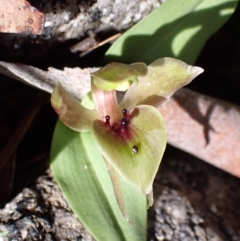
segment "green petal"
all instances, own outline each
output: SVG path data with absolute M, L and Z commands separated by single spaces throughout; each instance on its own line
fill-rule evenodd
M 97 112 L 89 109 L 84 108 L 80 103 L 71 96 L 68 92 L 64 90 L 60 83 L 55 87 L 55 88 L 51 96 L 51 102 L 52 106 L 56 112 L 59 115 L 59 119 L 67 126 L 72 129 L 76 131 L 82 132 L 90 130 L 91 124 L 94 120 L 98 118 L 98 116 Z
M 92 79 L 97 88 L 107 91 L 115 90 L 116 89 L 124 91 L 128 89 L 130 86 L 132 82 L 138 82 L 138 76 L 143 76 L 147 74 L 147 68 L 146 64 L 142 63 L 135 63 L 130 65 L 114 62 L 107 65 L 99 70 L 95 72 L 91 73 Z
M 100 151 L 105 158 L 125 180 L 138 188 L 147 195 L 151 190 L 153 181 L 159 167 L 164 150 L 166 146 L 166 130 L 164 120 L 163 118 L 157 109 L 151 106 L 142 105 L 135 108 L 133 110 L 130 114 L 130 123 L 125 131 L 114 131 L 112 127 L 101 121 L 97 120 L 94 121 L 92 127 L 93 134 Z
M 148 104 L 149 98 L 154 98 L 156 103 L 154 106 L 157 107 L 159 102 L 155 100 L 162 97 L 169 98 L 173 94 L 179 89 L 189 83 L 197 76 L 203 72 L 203 68 L 188 65 L 182 61 L 172 58 L 162 58 L 155 61 L 148 66 L 148 71 L 147 75 L 143 77 L 139 77 L 139 83 L 137 84 L 133 83 L 125 95 L 120 105 L 121 109 L 127 107 L 130 109 L 139 104 Z

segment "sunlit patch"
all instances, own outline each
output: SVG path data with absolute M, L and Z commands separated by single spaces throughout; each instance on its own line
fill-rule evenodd
M 220 16 L 232 15 L 231 14 L 236 10 L 233 8 L 227 8 L 220 11 Z
M 180 52 L 184 49 L 184 46 L 187 46 L 192 37 L 196 35 L 196 33 L 203 27 L 200 25 L 185 29 L 179 32 L 174 38 L 172 42 L 172 50 L 175 56 L 179 56 Z

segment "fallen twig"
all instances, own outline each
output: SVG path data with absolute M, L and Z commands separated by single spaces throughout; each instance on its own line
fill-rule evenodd
M 240 140 L 240 107 L 230 103 L 218 100 L 214 98 L 199 94 L 193 91 L 183 88 L 176 93 L 170 100 L 159 108 L 160 111 L 165 118 L 168 132 L 168 143 L 176 147 L 194 155 L 221 169 L 234 175 L 240 177 L 240 150 L 239 146 Z

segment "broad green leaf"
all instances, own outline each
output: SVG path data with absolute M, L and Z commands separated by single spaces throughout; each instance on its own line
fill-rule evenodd
M 98 147 L 105 158 L 123 178 L 146 194 L 150 192 L 152 188 L 152 184 L 159 167 L 166 144 L 166 130 L 164 120 L 163 118 L 157 109 L 151 106 L 142 105 L 135 108 L 130 113 L 130 122 L 126 128 L 120 128 L 115 130 L 104 122 L 97 120 L 94 121 L 92 127 L 92 131 Z
M 236 0 L 193 0 L 189 1 L 183 0 L 168 0 L 149 15 L 123 34 L 108 50 L 105 57 L 104 62 L 117 61 L 121 61 L 127 63 L 138 61 L 141 61 L 149 64 L 156 59 L 162 57 L 173 57 L 178 58 L 190 64 L 194 63 L 198 55 L 208 38 L 222 26 L 229 18 L 234 11 L 238 1 Z
M 73 211 L 84 225 L 97 241 L 146 241 L 146 198 L 141 192 L 127 183 L 123 179 L 121 182 L 128 215 L 133 224 L 128 223 L 124 218 L 117 204 L 112 185 L 105 163 L 98 149 L 90 132 L 80 133 L 72 131 L 60 122 L 58 122 L 54 133 L 51 154 L 51 169 L 54 177 L 61 189 L 66 200 Z
M 129 65 L 124 64 L 115 62 L 108 64 L 99 70 L 95 72 L 91 73 L 92 79 L 96 87 L 102 90 L 109 91 L 121 88 L 124 91 L 129 88 L 131 82 L 137 82 L 138 80 L 137 76 L 142 76 L 146 75 L 147 71 L 147 65 L 143 63 L 136 63 Z
M 170 58 L 162 58 L 155 61 L 148 66 L 148 71 L 147 75 L 143 77 L 139 77 L 139 81 L 138 84 L 133 83 L 125 95 L 120 105 L 122 109 L 126 108 L 130 109 L 139 104 L 144 104 L 149 103 L 149 96 L 152 102 L 153 98 L 162 100 L 162 97 L 168 98 L 179 89 L 185 85 L 189 83 L 198 75 L 203 72 L 203 68 L 188 65 L 181 61 L 176 59 Z M 160 102 L 155 102 L 158 104 Z M 154 105 L 154 103 L 151 104 Z
M 96 111 L 91 110 L 84 107 L 76 100 L 62 87 L 60 83 L 55 87 L 55 88 L 51 96 L 51 102 L 52 106 L 56 112 L 59 116 L 59 119 L 67 126 L 72 129 L 76 131 L 89 131 L 92 121 L 98 118 L 98 115 Z

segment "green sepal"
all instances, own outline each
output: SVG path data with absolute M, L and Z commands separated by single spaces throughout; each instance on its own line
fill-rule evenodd
M 64 89 L 60 83 L 55 87 L 51 96 L 51 102 L 52 106 L 57 114 L 59 115 L 59 119 L 67 126 L 73 130 L 80 132 L 82 132 L 89 131 L 93 120 L 98 119 L 98 115 L 96 111 L 88 109 L 84 107 L 76 100 Z
M 105 66 L 99 70 L 90 74 L 94 83 L 96 87 L 102 90 L 109 91 L 115 90 L 116 89 L 122 91 L 124 91 L 128 89 L 132 83 L 133 82 L 137 83 L 138 81 L 138 76 L 145 76 L 147 73 L 147 65 L 143 63 L 134 63 L 130 65 L 114 62 Z
M 120 105 L 121 108 L 127 107 L 130 109 L 140 104 L 149 104 L 149 102 L 157 108 L 159 104 L 162 104 L 163 97 L 168 98 L 172 96 L 177 90 L 191 82 L 194 78 L 203 72 L 203 68 L 188 65 L 182 61 L 172 58 L 160 58 L 148 66 L 148 71 L 147 75 L 139 78 L 139 83 L 137 84 L 133 83 L 125 95 Z M 151 100 L 149 101 L 149 97 Z

